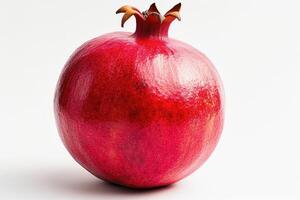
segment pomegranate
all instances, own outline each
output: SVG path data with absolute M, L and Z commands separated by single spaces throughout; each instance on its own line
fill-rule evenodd
M 191 46 L 168 37 L 168 31 L 171 23 L 176 19 L 180 20 L 180 12 L 181 4 L 175 6 L 163 16 L 159 12 L 154 3 L 144 13 L 131 6 L 123 6 L 116 13 L 123 13 L 122 26 L 133 15 L 136 19 L 136 33 L 120 32 L 110 33 L 90 40 L 77 49 L 66 64 L 58 82 L 54 103 L 56 120 L 60 135 L 65 146 L 76 161 L 92 174 L 99 178 L 112 183 L 134 188 L 150 188 L 168 185 L 180 180 L 190 174 L 205 162 L 215 148 L 221 134 L 223 123 L 223 95 L 221 81 L 212 63 L 201 53 Z

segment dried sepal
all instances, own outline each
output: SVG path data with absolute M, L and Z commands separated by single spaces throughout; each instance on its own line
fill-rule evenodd
M 137 16 L 135 17 L 139 17 L 143 18 L 143 17 L 140 12 L 137 8 L 130 6 L 127 5 L 123 6 L 115 12 L 117 13 L 115 14 L 124 13 L 121 23 L 121 26 L 124 27 L 125 22 L 133 15 Z
M 181 3 L 179 3 L 176 5 L 165 14 L 165 18 L 166 17 L 170 16 L 176 18 L 180 21 L 181 20 L 180 11 L 181 7 Z
M 164 18 L 164 16 L 162 16 L 157 8 L 155 3 L 151 4 L 151 5 L 147 11 L 143 12 L 144 17 L 146 21 L 151 22 L 149 21 L 156 22 L 160 22 L 160 24 L 163 22 Z
M 148 10 L 149 13 L 154 12 L 158 13 L 159 14 L 160 14 L 159 10 L 157 8 L 155 3 L 151 4 L 151 5 Z

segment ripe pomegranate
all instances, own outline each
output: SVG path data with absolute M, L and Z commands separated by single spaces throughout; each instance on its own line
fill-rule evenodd
M 106 181 L 134 188 L 151 188 L 171 184 L 187 176 L 204 163 L 213 151 L 219 139 L 223 124 L 223 99 L 221 82 L 217 73 L 211 62 L 201 53 L 191 46 L 168 37 L 168 30 L 170 25 L 176 18 L 180 20 L 179 12 L 181 4 L 175 6 L 163 16 L 159 12 L 153 3 L 145 13 L 131 6 L 123 6 L 116 13 L 125 13 L 122 20 L 122 25 L 133 15 L 136 19 L 136 29 L 135 33 L 120 32 L 110 33 L 91 40 L 82 45 L 71 57 L 65 66 L 58 83 L 55 98 L 55 114 L 60 135 L 65 146 L 77 162 L 94 175 Z

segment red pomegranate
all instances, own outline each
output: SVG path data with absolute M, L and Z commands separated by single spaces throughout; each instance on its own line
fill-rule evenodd
M 223 124 L 223 98 L 221 81 L 212 63 L 201 53 L 191 46 L 168 37 L 168 30 L 170 25 L 176 18 L 180 20 L 179 12 L 181 4 L 175 6 L 163 16 L 159 12 L 153 3 L 145 13 L 131 6 L 123 6 L 116 13 L 125 13 L 122 20 L 122 27 L 127 19 L 134 15 L 136 19 L 136 29 L 135 33 L 120 32 L 110 33 L 91 40 L 82 45 L 71 57 L 65 66 L 58 83 L 55 98 L 55 114 L 60 135 L 65 146 L 77 162 L 94 175 L 106 181 L 134 188 L 151 188 L 171 184 L 189 175 L 206 161 L 214 149 L 219 139 Z

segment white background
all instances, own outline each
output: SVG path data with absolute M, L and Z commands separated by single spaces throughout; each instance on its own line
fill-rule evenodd
M 153 1 L 108 1 L 90 0 L 84 1 L 64 0 L 41 1 L 35 0 L 20 1 L 14 0 L 0 0 L 0 148 L 0 199 L 73 199 L 97 200 L 116 199 L 235 199 L 300 199 L 300 105 L 300 4 L 298 0 L 251 0 L 247 1 L 233 0 L 183 0 L 182 21 L 173 23 L 170 35 L 175 38 L 191 44 L 206 54 L 215 64 L 223 80 L 226 93 L 226 119 L 223 134 L 217 149 L 204 166 L 192 175 L 173 186 L 157 190 L 138 192 L 105 184 L 95 178 L 74 162 L 63 146 L 57 133 L 54 119 L 52 102 L 56 83 L 63 66 L 70 54 L 85 41 L 107 32 L 120 31 L 121 15 L 115 15 L 115 10 L 124 4 L 131 4 L 144 11 Z M 157 5 L 163 13 L 179 2 L 173 1 L 157 1 Z M 135 22 L 132 18 L 125 26 L 124 30 L 133 31 Z

